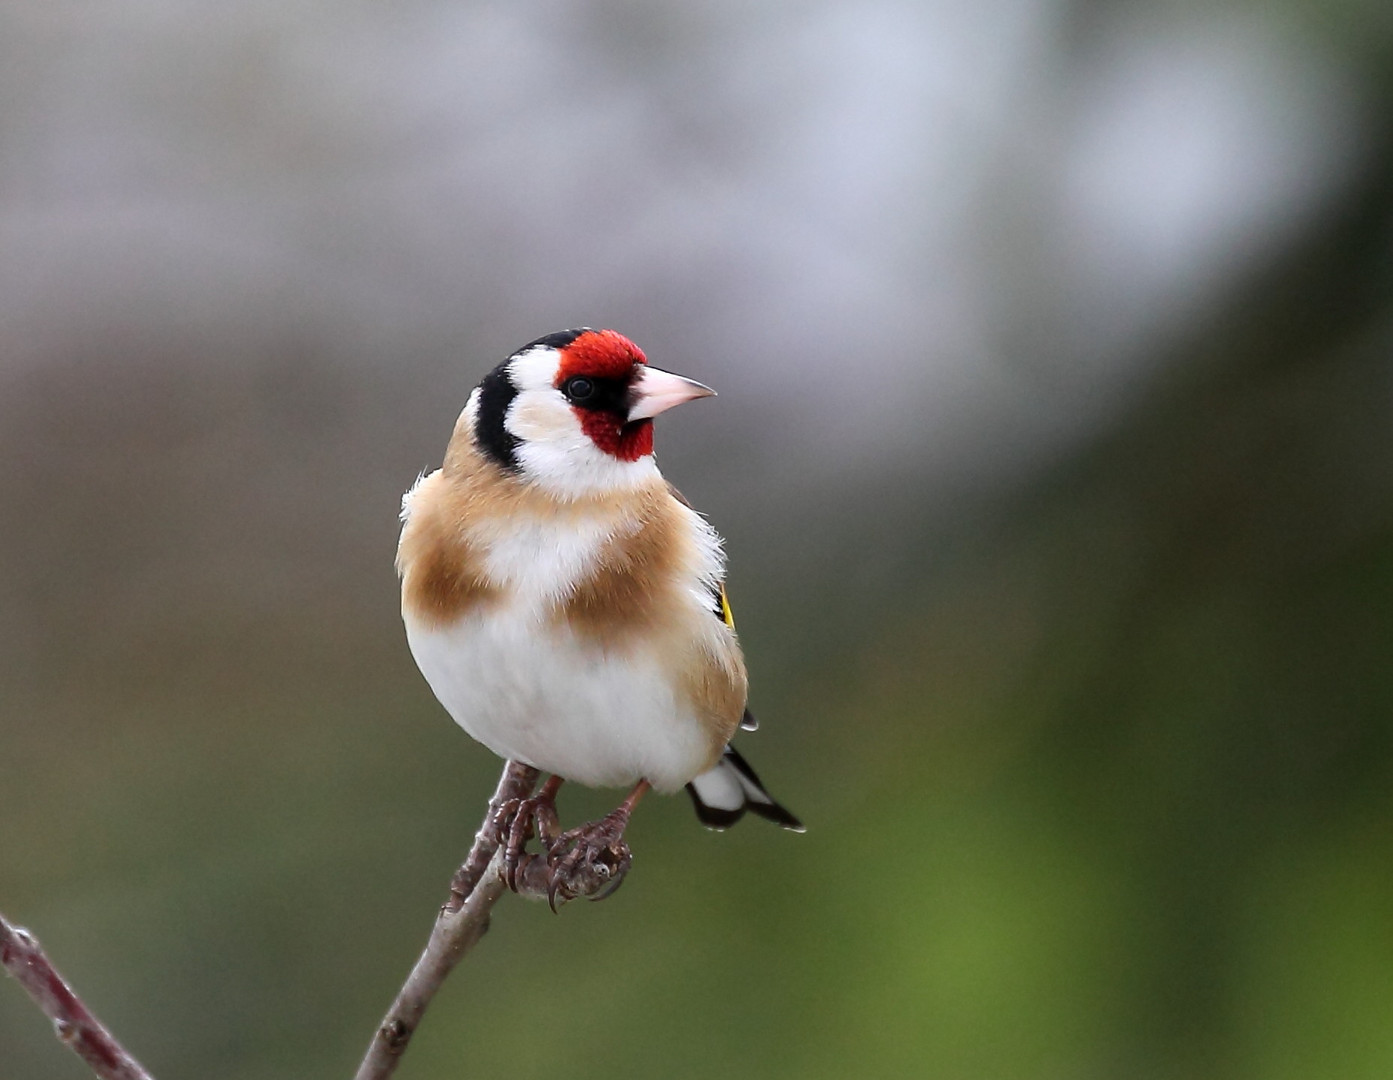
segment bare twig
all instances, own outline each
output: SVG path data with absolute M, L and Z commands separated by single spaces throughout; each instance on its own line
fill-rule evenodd
M 385 1080 L 392 1075 L 425 1011 L 449 973 L 487 931 L 492 908 L 507 889 L 502 876 L 503 853 L 499 845 L 506 811 L 531 794 L 539 774 L 536 769 L 509 761 L 469 854 L 450 884 L 450 897 L 441 910 L 426 946 L 372 1040 L 354 1080 Z M 581 897 L 598 897 L 613 890 L 617 883 L 604 865 L 585 862 L 565 879 L 559 893 L 562 902 Z M 515 880 L 519 894 L 535 898 L 548 898 L 552 869 L 544 855 L 524 855 L 519 861 Z
M 498 817 L 506 805 L 525 798 L 531 794 L 539 774 L 535 768 L 510 760 L 505 766 L 480 828 L 476 834 L 470 853 L 453 878 L 450 885 L 450 897 L 445 906 L 445 913 L 457 912 L 478 884 L 491 860 L 500 840 Z
M 469 854 L 450 884 L 450 898 L 440 912 L 426 947 L 376 1032 L 356 1075 L 356 1080 L 382 1080 L 392 1075 L 426 1008 L 449 973 L 486 931 L 491 909 L 506 888 L 497 867 L 500 836 L 497 819 L 504 804 L 529 796 L 539 775 L 536 769 L 514 762 L 507 763 Z
M 35 937 L 22 927 L 13 926 L 0 914 L 0 965 L 19 982 L 52 1023 L 58 1039 L 82 1058 L 100 1080 L 151 1080 L 150 1075 L 120 1044 L 88 1009 L 50 962 Z

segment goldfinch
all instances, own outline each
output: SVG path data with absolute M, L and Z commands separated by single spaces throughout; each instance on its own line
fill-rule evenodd
M 685 787 L 703 824 L 722 830 L 748 811 L 798 832 L 802 823 L 774 799 L 729 742 L 739 728 L 755 728 L 747 706 L 747 672 L 723 586 L 724 557 L 718 533 L 662 478 L 653 455 L 653 418 L 672 407 L 715 393 L 700 383 L 651 367 L 638 347 L 616 331 L 580 328 L 547 335 L 521 348 L 483 378 L 467 399 L 439 469 L 420 478 L 403 499 L 397 565 L 402 585 L 402 611 L 410 650 L 433 692 L 460 727 L 495 753 L 552 775 L 527 808 L 555 859 L 564 848 L 619 841 L 633 807 L 649 788 L 665 794 Z M 631 788 L 620 808 L 592 828 L 557 837 L 554 797 L 564 779 L 588 786 Z M 514 823 L 508 854 L 514 861 L 531 825 Z

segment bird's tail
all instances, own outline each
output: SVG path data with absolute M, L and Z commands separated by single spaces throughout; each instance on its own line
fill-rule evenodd
M 794 815 L 770 796 L 755 773 L 737 751 L 727 744 L 721 760 L 711 769 L 697 777 L 685 787 L 692 798 L 698 818 L 706 826 L 715 829 L 724 829 L 735 823 L 748 811 L 793 831 L 804 832 L 804 825 Z

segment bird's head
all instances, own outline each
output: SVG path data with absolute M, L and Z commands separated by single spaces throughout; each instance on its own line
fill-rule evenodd
M 713 395 L 714 391 L 699 383 L 649 366 L 641 349 L 616 331 L 581 328 L 551 334 L 522 347 L 485 377 L 469 398 L 464 417 L 478 451 L 499 466 L 564 498 L 636 486 L 658 475 L 653 459 L 652 418 L 685 401 Z

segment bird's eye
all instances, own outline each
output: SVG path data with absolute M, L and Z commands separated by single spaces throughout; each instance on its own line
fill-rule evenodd
M 593 381 L 587 378 L 578 376 L 567 380 L 562 388 L 566 397 L 574 402 L 582 402 L 592 397 L 595 391 L 595 385 Z

